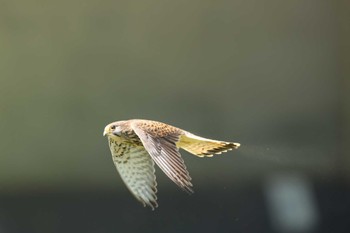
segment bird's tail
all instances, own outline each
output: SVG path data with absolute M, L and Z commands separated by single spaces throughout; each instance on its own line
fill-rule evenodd
M 227 142 L 214 140 L 209 139 L 200 137 L 190 133 L 187 132 L 181 136 L 180 139 L 177 144 L 178 147 L 183 149 L 199 157 L 211 157 L 215 154 L 220 154 L 229 150 L 236 149 L 240 146 L 240 143 Z

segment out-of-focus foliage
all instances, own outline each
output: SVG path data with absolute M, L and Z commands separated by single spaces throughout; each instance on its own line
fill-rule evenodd
M 275 170 L 299 170 L 318 177 L 348 174 L 349 160 L 342 145 L 347 134 L 343 131 L 346 120 L 344 85 L 340 85 L 345 76 L 340 70 L 345 55 L 341 45 L 345 42 L 339 16 L 340 6 L 337 1 L 198 1 L 91 1 L 4 1 L 0 5 L 0 146 L 0 190 L 49 189 L 76 187 L 110 188 L 116 184 L 117 177 L 102 130 L 107 123 L 117 120 L 133 118 L 143 118 L 163 121 L 210 138 L 242 142 L 242 149 L 211 159 L 197 159 L 183 152 L 184 158 L 196 184 L 203 182 L 248 182 Z

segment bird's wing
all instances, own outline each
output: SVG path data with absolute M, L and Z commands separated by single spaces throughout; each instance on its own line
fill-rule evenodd
M 157 187 L 155 172 L 154 163 L 146 150 L 141 146 L 137 146 L 130 143 L 122 143 L 118 144 L 110 141 L 109 145 L 112 153 L 112 157 L 115 165 L 122 179 L 128 188 L 131 192 L 144 206 L 148 205 L 153 209 L 158 206 L 156 192 L 157 192 L 156 185 Z
M 174 132 L 166 134 L 163 130 L 162 136 L 157 136 L 156 128 L 152 128 L 148 132 L 147 127 L 141 127 L 144 125 L 139 125 L 135 123 L 131 125 L 131 126 L 134 131 L 140 139 L 143 145 L 148 152 L 152 158 L 156 163 L 168 177 L 182 189 L 189 193 L 193 193 L 192 187 L 191 178 L 187 170 L 183 160 L 175 143 L 179 140 L 179 134 Z

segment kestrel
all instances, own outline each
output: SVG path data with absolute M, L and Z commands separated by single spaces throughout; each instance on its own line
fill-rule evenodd
M 103 135 L 108 137 L 108 141 L 114 163 L 123 181 L 131 192 L 144 206 L 148 205 L 153 209 L 158 206 L 156 193 L 157 189 L 154 162 L 158 165 L 163 172 L 176 184 L 182 189 L 189 193 L 193 193 L 191 178 L 182 158 L 179 152 L 179 147 L 199 157 L 211 157 L 215 154 L 220 154 L 229 150 L 236 149 L 241 145 L 237 143 L 213 140 L 197 136 L 189 132 L 161 122 L 146 120 L 132 119 L 134 120 L 119 121 L 108 124 L 104 130 Z

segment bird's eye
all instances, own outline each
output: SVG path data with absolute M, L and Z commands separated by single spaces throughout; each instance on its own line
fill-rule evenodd
M 113 130 L 117 127 L 114 125 L 112 126 L 111 127 L 112 131 Z

